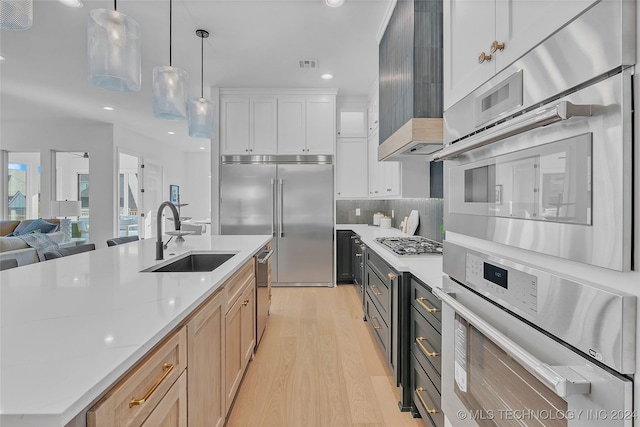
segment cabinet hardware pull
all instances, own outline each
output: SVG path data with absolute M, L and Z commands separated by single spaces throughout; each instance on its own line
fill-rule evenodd
M 357 239 L 358 237 L 354 235 L 355 236 L 350 236 L 350 239 Z
M 417 297 L 419 298 L 416 298 L 416 302 L 417 302 L 426 310 L 430 313 L 434 314 L 441 310 L 436 308 L 430 307 L 423 302 L 424 300 L 425 302 L 425 298 L 421 297 Z
M 249 302 L 249 300 L 244 300 L 243 305 L 243 306 L 247 306 Z
M 498 50 L 503 51 L 505 47 L 505 43 L 500 43 L 497 41 L 492 41 L 494 42 L 491 45 L 490 53 L 494 53 Z
M 382 293 L 378 291 L 377 292 L 377 287 L 374 285 L 370 285 L 370 287 L 372 290 L 374 294 L 374 295 L 378 296 L 382 295 Z
M 491 54 L 487 54 L 484 52 L 483 52 L 479 55 L 478 60 L 479 63 L 487 62 L 491 61 L 492 57 L 492 55 Z
M 393 190 L 391 188 L 387 188 L 388 193 L 389 192 Z
M 428 413 L 433 415 L 434 414 L 438 413 L 438 411 L 434 409 L 429 408 L 421 394 L 425 389 L 421 387 L 417 387 L 415 391 L 421 402 L 424 407 Z
M 362 257 L 362 254 L 357 254 L 354 256 L 358 257 Z
M 394 280 L 395 280 L 397 276 L 396 275 L 392 273 L 388 273 L 388 278 L 393 281 Z
M 371 321 L 373 324 L 374 329 L 379 330 L 381 329 L 381 326 L 380 326 L 378 321 L 376 317 L 371 317 Z
M 438 353 L 434 351 L 435 352 L 429 352 L 422 342 L 426 339 L 423 337 L 417 337 L 415 340 L 418 345 L 419 346 L 421 351 L 428 357 L 434 358 L 438 356 Z
M 144 396 L 140 399 L 132 399 L 129 403 L 129 407 L 132 408 L 133 406 L 140 405 L 146 402 L 150 397 L 153 393 L 168 376 L 172 371 L 174 369 L 174 365 L 169 363 L 164 363 L 163 366 L 164 373 L 160 378 Z

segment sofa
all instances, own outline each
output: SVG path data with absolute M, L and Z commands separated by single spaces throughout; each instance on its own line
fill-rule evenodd
M 39 262 L 39 258 L 36 249 L 30 247 L 21 239 L 17 237 L 8 235 L 14 233 L 16 229 L 23 230 L 32 223 L 36 219 L 18 221 L 10 220 L 0 221 L 0 260 L 9 259 L 13 258 L 17 260 L 19 266 L 27 265 L 32 263 Z M 45 219 L 46 222 L 57 226 L 47 234 L 58 244 L 62 244 L 64 236 L 59 230 L 60 223 L 58 219 Z M 74 243 L 69 245 L 76 245 Z

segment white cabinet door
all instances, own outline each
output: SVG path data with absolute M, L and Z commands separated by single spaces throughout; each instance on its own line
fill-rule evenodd
M 378 157 L 378 143 L 379 139 L 378 130 L 376 130 L 369 136 L 368 143 L 368 196 L 372 198 L 381 197 L 380 184 L 383 178 L 381 176 L 381 162 L 378 162 L 377 155 Z
M 444 108 L 447 109 L 490 78 L 495 74 L 495 60 L 479 62 L 479 57 L 482 52 L 489 55 L 491 44 L 495 38 L 495 0 L 451 0 L 444 2 L 444 50 L 443 54 L 444 66 Z
M 395 197 L 401 195 L 401 163 L 393 161 L 383 161 L 385 162 L 380 162 L 382 171 L 380 175 L 382 179 L 379 181 L 381 194 L 385 197 Z
M 326 154 L 330 155 L 334 153 L 335 133 L 335 119 L 336 115 L 334 98 L 322 96 L 323 97 L 308 97 L 306 100 L 306 129 L 305 133 L 306 137 L 306 154 Z
M 250 98 L 250 116 L 251 120 L 250 137 L 251 142 L 250 149 L 250 153 L 263 155 L 268 154 L 277 154 L 277 101 L 275 97 Z
M 221 145 L 221 153 L 230 155 L 243 154 L 249 154 L 250 142 L 250 121 L 249 98 L 245 97 L 221 97 L 220 135 Z
M 495 40 L 499 43 L 504 43 L 504 50 L 495 53 L 496 67 L 496 72 L 505 68 L 581 13 L 599 0 L 576 0 L 568 1 L 546 0 L 501 0 L 496 2 L 496 25 Z
M 338 123 L 338 137 L 366 137 L 368 134 L 367 109 L 367 105 L 351 105 L 348 104 L 339 106 Z
M 379 120 L 379 89 L 377 83 L 374 89 L 371 94 L 368 109 L 368 134 L 371 134 L 374 130 L 378 128 Z
M 305 125 L 305 109 L 306 105 L 304 97 L 297 97 L 293 98 L 278 98 L 278 108 L 277 117 L 278 127 L 277 144 L 278 154 L 306 154 L 305 138 L 306 134 Z
M 367 138 L 338 138 L 337 142 L 336 159 L 336 186 L 337 198 L 365 198 L 368 196 L 367 153 Z

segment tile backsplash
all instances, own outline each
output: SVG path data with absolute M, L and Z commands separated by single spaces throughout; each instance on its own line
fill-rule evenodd
M 393 210 L 392 227 L 399 228 L 401 222 L 410 214 L 411 210 L 418 210 L 420 222 L 415 234 L 441 242 L 443 238 L 442 230 L 443 218 L 443 199 L 429 198 L 430 199 L 418 198 L 412 199 L 368 200 L 336 200 L 336 224 L 373 224 L 373 216 L 376 212 L 380 212 L 387 216 L 391 217 Z M 360 209 L 360 215 L 356 217 L 356 209 Z

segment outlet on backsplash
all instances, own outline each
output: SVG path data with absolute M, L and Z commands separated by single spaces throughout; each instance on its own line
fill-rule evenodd
M 361 211 L 360 208 L 356 208 L 355 210 L 355 214 L 356 216 L 360 216 L 361 215 Z
M 391 218 L 395 218 L 395 210 L 392 209 L 391 212 Z

